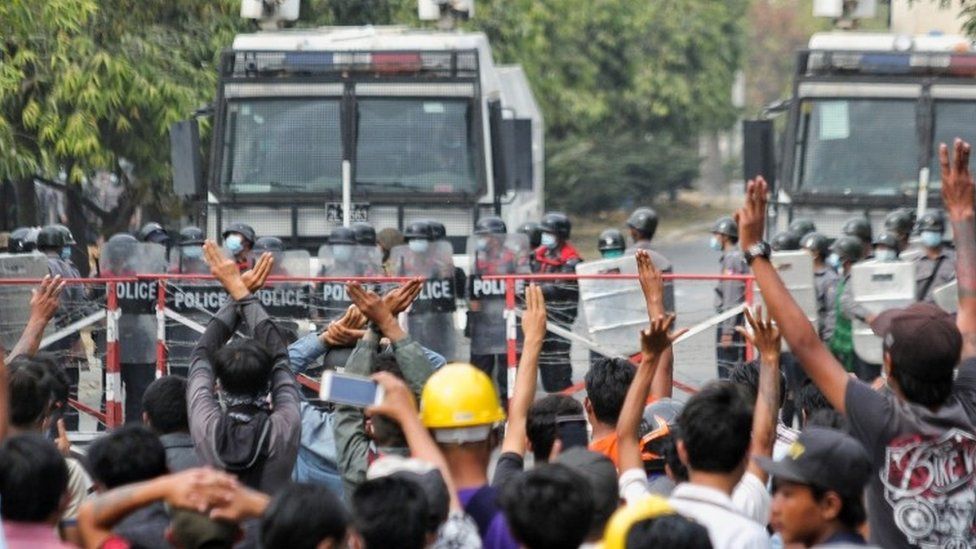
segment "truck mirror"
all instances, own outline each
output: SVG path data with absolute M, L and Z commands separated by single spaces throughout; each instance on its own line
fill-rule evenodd
M 532 119 L 510 119 L 505 121 L 508 129 L 505 133 L 511 140 L 511 160 L 509 164 L 510 188 L 518 190 L 533 191 L 533 167 L 532 126 Z
M 745 181 L 761 175 L 767 182 L 771 188 L 775 188 L 775 172 L 774 129 L 772 120 L 745 120 L 743 124 L 743 176 Z
M 198 197 L 205 194 L 205 189 L 202 170 L 202 159 L 200 150 L 199 127 L 196 118 L 173 123 L 170 128 L 171 160 L 173 179 L 173 192 L 180 196 L 191 196 Z
M 505 138 L 505 126 L 502 114 L 501 101 L 493 100 L 488 103 L 491 147 L 494 190 L 496 200 L 510 188 L 509 183 L 508 160 L 510 147 L 506 146 L 512 141 Z

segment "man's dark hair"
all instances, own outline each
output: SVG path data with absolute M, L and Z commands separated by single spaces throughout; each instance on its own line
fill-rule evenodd
M 28 364 L 10 371 L 8 384 L 9 392 L 10 420 L 11 424 L 22 429 L 34 427 L 36 423 L 40 421 L 49 410 L 50 394 L 43 384 L 42 375 L 37 369 Z
M 68 483 L 68 470 L 64 459 L 51 441 L 38 434 L 22 434 L 7 439 L 0 447 L 0 516 L 5 520 L 36 523 L 48 521 L 58 509 Z
M 858 530 L 867 518 L 866 509 L 864 505 L 862 496 L 858 494 L 851 496 L 845 496 L 838 494 L 841 499 L 841 509 L 838 515 L 837 520 L 843 524 L 846 529 L 853 532 Z M 815 486 L 810 486 L 813 498 L 817 501 L 821 501 L 828 491 Z
M 711 549 L 712 545 L 708 535 L 708 531 L 701 525 L 689 519 L 677 514 L 672 514 L 644 520 L 634 523 L 628 532 L 626 539 L 626 549 L 653 549 L 665 547 L 676 549 Z
M 672 427 L 672 436 L 668 437 L 662 449 L 662 453 L 666 466 L 670 468 L 671 474 L 674 478 L 675 483 L 685 482 L 689 480 L 688 470 L 684 463 L 681 461 L 676 447 L 677 427 Z
M 822 427 L 844 432 L 849 432 L 849 424 L 846 417 L 830 407 L 826 409 L 817 409 L 807 417 L 806 422 L 803 427 L 804 429 L 808 427 Z
M 375 415 L 371 418 L 373 434 L 373 438 L 377 445 L 388 447 L 407 447 L 405 435 L 397 422 L 381 415 Z M 373 364 L 373 373 L 387 372 L 402 380 L 405 378 L 393 354 L 384 352 L 376 355 Z
M 499 501 L 514 537 L 529 549 L 556 549 L 568 547 L 577 547 L 585 540 L 591 525 L 594 506 L 588 483 L 582 476 L 565 466 L 557 464 L 547 464 L 522 474 L 508 482 L 502 490 Z
M 752 421 L 752 408 L 742 388 L 736 384 L 718 381 L 709 383 L 688 400 L 678 418 L 679 436 L 687 451 L 688 467 L 692 470 L 721 473 L 730 473 L 742 464 L 750 445 Z
M 331 539 L 337 548 L 345 538 L 350 519 L 344 505 L 329 489 L 319 485 L 305 484 L 289 484 L 277 493 L 261 519 L 261 545 L 268 548 L 285 547 L 293 549 L 314 549 L 324 540 Z
M 165 450 L 157 436 L 144 426 L 135 424 L 121 427 L 95 440 L 90 446 L 86 456 L 89 471 L 94 479 L 109 489 L 162 476 L 168 473 Z
M 731 370 L 728 381 L 739 385 L 748 392 L 749 402 L 755 402 L 759 392 L 760 363 L 759 359 L 740 364 Z M 785 401 L 786 395 L 787 381 L 782 369 L 782 361 L 780 364 L 781 388 L 779 406 L 782 407 Z
M 552 394 L 532 403 L 528 411 L 526 421 L 526 428 L 527 436 L 532 446 L 532 450 L 536 463 L 547 462 L 557 436 L 556 416 L 583 415 L 583 408 L 580 402 L 569 396 L 558 394 Z
M 390 547 L 409 549 L 422 549 L 426 544 L 426 531 L 428 512 L 428 504 L 422 488 L 416 483 L 401 477 L 390 476 L 366 481 L 357 488 L 352 497 L 353 521 L 357 531 L 362 537 L 367 549 L 380 549 Z
M 907 401 L 929 407 L 942 405 L 950 397 L 954 380 L 951 374 L 942 380 L 921 380 L 907 372 L 905 368 L 898 368 L 896 364 L 892 366 L 890 375 L 897 383 Z
M 595 415 L 597 420 L 608 425 L 616 425 L 628 390 L 634 378 L 636 371 L 634 365 L 624 358 L 618 357 L 611 358 L 603 357 L 592 362 L 590 368 L 585 377 L 585 387 Z
M 801 411 L 805 413 L 808 419 L 815 411 L 823 409 L 833 409 L 831 405 L 819 388 L 809 379 L 805 380 L 798 392 L 797 401 Z
M 185 432 L 189 430 L 186 394 L 187 382 L 185 378 L 173 375 L 168 375 L 155 380 L 147 387 L 143 395 L 143 409 L 148 417 L 151 428 L 159 434 L 167 434 L 177 432 Z
M 221 385 L 222 390 L 230 394 L 254 396 L 267 392 L 269 388 L 270 375 L 273 367 L 273 357 L 269 350 L 261 343 L 252 339 L 241 339 L 232 342 L 216 351 L 213 357 L 214 372 Z
M 50 353 L 39 353 L 29 357 L 22 355 L 14 359 L 8 366 L 10 372 L 23 368 L 27 368 L 38 376 L 45 391 L 49 392 L 52 403 L 52 408 L 55 404 L 64 405 L 68 400 L 71 381 L 65 368 L 58 360 L 56 356 Z

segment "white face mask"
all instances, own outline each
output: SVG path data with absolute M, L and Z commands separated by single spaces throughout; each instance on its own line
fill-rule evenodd
M 484 251 L 488 249 L 488 245 L 489 243 L 488 238 L 482 237 L 476 238 L 476 247 L 478 251 Z
M 333 254 L 336 261 L 343 262 L 350 260 L 352 256 L 353 248 L 351 245 L 345 244 L 338 244 L 333 246 Z
M 826 260 L 827 264 L 835 269 L 839 269 L 841 266 L 841 261 L 839 255 L 835 253 L 831 253 Z
M 891 262 L 897 260 L 897 255 L 895 251 L 891 249 L 885 248 L 876 249 L 874 255 L 876 259 L 881 262 Z
M 557 242 L 557 237 L 553 234 L 544 232 L 541 236 L 541 244 L 546 247 L 552 249 L 556 246 Z
M 709 245 L 711 249 L 717 251 L 721 251 L 723 248 L 721 240 L 717 235 L 713 235 L 710 240 Z
M 410 250 L 416 253 L 424 253 L 428 250 L 429 246 L 429 241 L 421 239 L 414 239 L 407 242 Z
M 243 250 L 243 240 L 241 236 L 237 234 L 230 234 L 225 240 L 225 245 L 232 253 L 236 254 Z
M 930 248 L 934 248 L 940 246 L 942 243 L 942 233 L 935 231 L 921 231 L 921 239 L 924 246 Z

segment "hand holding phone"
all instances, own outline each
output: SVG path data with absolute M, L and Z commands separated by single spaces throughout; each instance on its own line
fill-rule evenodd
M 319 396 L 325 401 L 362 408 L 379 405 L 383 402 L 384 394 L 384 389 L 371 379 L 359 376 L 339 373 L 330 370 L 325 372 L 322 377 Z

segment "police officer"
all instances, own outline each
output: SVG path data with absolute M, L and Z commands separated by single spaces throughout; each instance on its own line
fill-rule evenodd
M 171 241 L 169 234 L 162 225 L 157 222 L 148 222 L 140 230 L 137 236 L 138 240 L 142 242 L 150 242 L 160 244 L 169 249 Z
M 541 245 L 535 250 L 535 260 L 539 273 L 574 273 L 576 265 L 583 260 L 569 240 L 571 233 L 571 221 L 565 214 L 558 212 L 550 212 L 545 215 L 540 223 L 541 235 L 540 239 Z M 570 360 L 571 345 L 569 341 L 547 331 L 542 348 L 539 365 L 543 388 L 550 393 L 563 390 L 572 384 L 572 368 Z M 567 280 L 555 280 L 542 283 L 541 287 L 547 303 L 547 315 L 549 319 L 568 327 L 575 321 L 577 315 L 579 291 L 576 282 Z
M 524 234 L 528 237 L 530 250 L 535 251 L 541 244 L 541 236 L 542 232 L 539 224 L 535 222 L 530 221 L 524 223 L 517 228 L 517 233 Z M 537 272 L 539 268 L 535 261 L 535 257 L 534 253 L 530 253 L 530 265 L 532 272 Z
M 798 218 L 789 223 L 788 232 L 795 234 L 801 239 L 807 235 L 816 232 L 816 226 L 812 220 L 805 218 Z
M 893 262 L 899 260 L 899 244 L 897 236 L 889 232 L 885 232 L 878 235 L 873 242 L 873 255 L 875 260 L 879 262 Z
M 880 374 L 880 365 L 873 365 L 861 360 L 854 351 L 853 342 L 853 320 L 859 320 L 868 324 L 874 319 L 874 315 L 862 305 L 855 301 L 850 282 L 852 265 L 862 260 L 864 253 L 864 243 L 856 236 L 842 236 L 831 245 L 831 253 L 828 257 L 828 263 L 838 270 L 840 277 L 836 291 L 837 297 L 835 305 L 835 329 L 829 344 L 831 350 L 848 371 L 853 373 L 862 380 L 871 381 Z
M 474 286 L 468 291 L 469 301 L 466 330 L 471 341 L 469 362 L 494 378 L 504 396 L 507 388 L 506 326 L 504 316 L 504 293 L 479 291 Z M 472 281 L 476 281 L 476 276 L 513 274 L 528 271 L 527 265 L 521 262 L 521 258 L 506 246 L 507 226 L 501 218 L 490 216 L 479 219 L 474 228 L 474 260 L 472 264 Z M 492 288 L 497 287 L 500 283 L 484 281 L 480 286 Z
M 30 253 L 36 249 L 37 237 L 39 233 L 39 229 L 32 227 L 20 227 L 13 230 L 10 235 L 8 247 L 9 253 Z
M 253 247 L 256 240 L 256 234 L 253 228 L 249 225 L 242 223 L 236 223 L 227 227 L 222 234 L 224 245 L 234 256 L 239 268 L 242 272 L 252 268 L 251 259 L 248 254 Z
M 629 217 L 626 224 L 634 244 L 625 250 L 625 255 L 632 255 L 639 249 L 647 250 L 656 269 L 664 274 L 673 274 L 673 266 L 669 259 L 651 248 L 651 242 L 656 232 L 658 224 L 658 215 L 654 209 L 647 207 L 642 207 L 635 210 Z M 674 284 L 669 279 L 665 284 L 663 297 L 665 310 L 670 313 L 674 311 Z
M 179 235 L 178 247 L 174 269 L 177 273 L 186 274 L 196 274 L 209 273 L 209 267 L 203 259 L 203 245 L 205 238 L 205 234 L 199 227 L 193 226 L 187 226 L 180 230 Z
M 934 302 L 932 290 L 950 282 L 955 279 L 955 254 L 944 246 L 943 235 L 945 228 L 945 221 L 943 213 L 939 210 L 928 210 L 918 221 L 917 228 L 919 232 L 924 253 L 916 261 L 916 297 L 918 301 Z
M 799 250 L 800 246 L 800 238 L 797 233 L 790 231 L 783 231 L 775 235 L 770 242 L 771 249 L 776 252 L 793 251 Z
M 331 247 L 334 263 L 332 269 L 325 273 L 330 276 L 360 276 L 363 274 L 357 271 L 354 255 L 354 251 L 356 246 L 356 235 L 353 229 L 345 227 L 338 227 L 333 229 L 329 236 L 328 242 Z
M 203 258 L 203 244 L 206 238 L 203 230 L 195 226 L 186 226 L 179 231 L 177 245 L 172 256 L 170 270 L 179 274 L 210 274 L 209 267 Z M 168 364 L 170 374 L 186 376 L 188 372 L 190 355 L 200 334 L 179 321 L 167 324 Z M 177 280 L 168 282 L 167 289 L 177 294 L 184 291 L 203 290 L 208 286 L 212 286 L 213 282 L 198 280 Z M 211 315 L 202 308 L 198 310 L 189 310 L 182 314 L 205 326 Z
M 598 249 L 603 259 L 613 259 L 622 257 L 624 255 L 626 242 L 622 233 L 618 229 L 608 228 L 601 232 L 598 238 Z
M 816 231 L 805 236 L 800 242 L 800 247 L 813 257 L 813 284 L 817 294 L 817 331 L 822 341 L 829 341 L 834 334 L 834 324 L 836 317 L 837 283 L 840 279 L 833 267 L 827 264 L 827 256 L 830 252 L 830 239 Z
M 863 248 L 861 258 L 870 258 L 873 252 L 871 244 L 873 240 L 872 235 L 872 229 L 868 220 L 863 217 L 856 217 L 847 220 L 841 229 L 844 236 L 852 236 L 858 238 L 862 244 Z
M 731 217 L 722 217 L 711 228 L 712 237 L 709 245 L 713 250 L 721 252 L 719 262 L 722 275 L 740 275 L 748 273 L 749 269 L 743 254 L 738 248 L 738 228 L 736 223 Z M 718 324 L 716 334 L 717 346 L 718 378 L 725 379 L 736 365 L 744 361 L 745 355 L 745 348 L 742 336 L 734 329 L 743 323 L 744 315 L 740 313 Z M 737 306 L 745 300 L 745 285 L 743 281 L 729 280 L 720 280 L 715 289 L 716 293 L 715 308 L 718 314 Z
M 884 224 L 885 232 L 889 233 L 895 236 L 898 243 L 898 253 L 903 252 L 909 248 L 909 239 L 915 224 L 915 214 L 914 210 L 906 208 L 900 208 L 891 212 L 885 217 Z
M 403 233 L 410 253 L 403 255 L 392 254 L 394 264 L 395 274 L 401 276 L 419 276 L 428 278 L 425 289 L 414 303 L 407 317 L 409 334 L 422 345 L 446 357 L 449 361 L 454 359 L 456 336 L 454 329 L 453 314 L 456 308 L 455 295 L 434 295 L 444 288 L 447 280 L 454 281 L 454 265 L 449 243 L 438 243 L 436 238 L 441 232 L 427 220 L 419 220 L 409 224 Z

